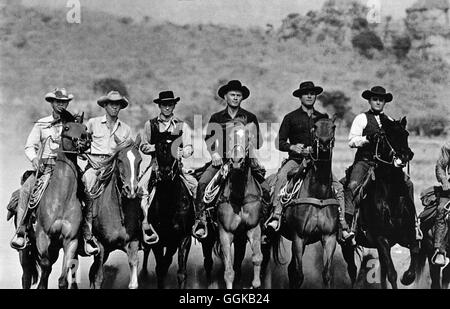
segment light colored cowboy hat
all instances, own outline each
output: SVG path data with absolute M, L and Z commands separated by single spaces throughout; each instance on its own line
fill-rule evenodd
M 154 103 L 158 104 L 162 104 L 175 103 L 175 104 L 180 100 L 180 96 L 175 98 L 173 91 L 163 91 L 159 93 L 159 97 L 153 100 Z
M 379 97 L 384 98 L 385 102 L 391 102 L 393 98 L 392 94 L 386 92 L 386 89 L 380 86 L 375 86 L 370 89 L 371 90 L 366 90 L 362 93 L 362 97 L 367 100 L 368 100 L 373 97 Z
M 312 91 L 313 93 L 314 91 L 315 95 L 318 95 L 323 92 L 323 88 L 319 86 L 315 86 L 313 82 L 311 81 L 306 81 L 301 83 L 300 84 L 298 89 L 297 89 L 292 93 L 294 97 L 300 97 L 304 94 Z
M 226 94 L 230 91 L 237 91 L 241 92 L 243 97 L 242 100 L 244 100 L 249 97 L 250 93 L 249 89 L 245 86 L 243 86 L 239 80 L 231 80 L 225 85 L 221 86 L 218 90 L 218 96 L 222 98 L 223 99 L 225 95 Z
M 45 100 L 49 102 L 53 102 L 55 100 L 61 101 L 65 101 L 69 102 L 73 99 L 73 95 L 72 94 L 68 94 L 65 88 L 56 88 L 51 92 L 47 93 L 45 96 Z
M 127 98 L 126 97 L 121 95 L 118 91 L 112 90 L 114 91 L 110 91 L 107 95 L 103 96 L 100 97 L 97 101 L 98 105 L 102 107 L 104 107 L 107 103 L 112 102 L 119 102 L 121 105 L 121 109 L 123 109 L 127 107 L 129 103 Z

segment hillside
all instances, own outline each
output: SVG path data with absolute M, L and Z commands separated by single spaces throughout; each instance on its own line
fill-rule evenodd
M 178 26 L 170 23 L 156 24 L 84 10 L 81 24 L 66 23 L 66 11 L 24 7 L 11 2 L 1 9 L 0 43 L 1 75 L 0 74 L 1 138 L 11 140 L 11 133 L 16 132 L 20 141 L 24 140 L 35 119 L 48 113 L 49 108 L 43 99 L 45 93 L 57 86 L 66 88 L 76 96 L 69 109 L 85 111 L 88 117 L 98 115 L 101 111 L 94 102 L 101 94 L 94 91 L 93 83 L 100 78 L 112 77 L 122 80 L 127 86 L 132 106 L 120 115 L 135 128 L 140 128 L 145 120 L 156 115 L 156 107 L 151 101 L 161 90 L 170 89 L 183 98 L 176 111 L 192 124 L 194 114 L 202 114 L 204 122 L 208 120 L 211 113 L 222 108 L 214 97 L 218 85 L 229 79 L 240 79 L 251 89 L 251 95 L 243 106 L 257 113 L 264 121 L 279 121 L 286 112 L 298 107 L 298 102 L 291 94 L 301 80 L 310 79 L 323 86 L 325 90 L 341 90 L 349 97 L 353 113 L 358 113 L 368 107 L 360 95 L 363 90 L 375 84 L 381 84 L 394 94 L 394 102 L 388 106 L 388 112 L 396 117 L 407 115 L 410 119 L 445 115 L 450 95 L 448 65 L 438 61 L 424 61 L 411 57 L 400 62 L 393 56 L 385 52 L 376 53 L 372 59 L 367 59 L 351 48 L 338 46 L 327 40 L 317 43 L 294 39 L 283 41 L 259 28 L 244 29 L 212 25 Z

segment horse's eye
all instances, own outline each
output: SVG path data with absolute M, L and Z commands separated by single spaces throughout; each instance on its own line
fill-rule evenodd
M 70 128 L 67 126 L 65 126 L 64 129 L 66 131 L 68 131 Z

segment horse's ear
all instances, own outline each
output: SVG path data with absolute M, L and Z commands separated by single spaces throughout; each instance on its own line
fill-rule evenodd
M 84 117 L 84 113 L 83 111 L 79 117 L 79 123 L 83 123 Z
M 336 113 L 334 114 L 333 115 L 331 119 L 334 124 L 337 118 L 337 114 Z
M 405 115 L 402 119 L 401 117 L 400 123 L 403 128 L 406 128 L 407 122 L 406 116 Z
M 60 117 L 62 122 L 65 123 L 71 122 L 75 122 L 76 119 L 75 118 L 70 112 L 65 109 L 63 109 L 60 113 Z
M 134 148 L 135 146 L 138 150 L 139 149 L 141 142 L 141 134 L 137 134 L 136 139 L 134 142 Z

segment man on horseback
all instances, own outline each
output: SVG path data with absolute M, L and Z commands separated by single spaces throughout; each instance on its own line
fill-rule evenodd
M 450 206 L 450 183 L 448 177 L 448 173 L 450 165 L 450 142 L 446 142 L 441 148 L 440 154 L 436 164 L 435 170 L 437 179 L 442 185 L 442 193 L 440 194 L 439 203 L 435 217 L 436 222 L 435 225 L 434 244 L 435 252 L 433 263 L 439 266 L 445 266 L 446 262 L 446 245 L 447 247 L 446 237 L 448 230 L 448 224 L 446 218 L 449 212 Z
M 313 142 L 311 133 L 315 122 L 320 119 L 325 118 L 329 115 L 321 113 L 314 109 L 314 105 L 316 101 L 316 97 L 323 91 L 322 87 L 316 86 L 310 81 L 305 81 L 300 84 L 299 88 L 293 92 L 293 96 L 299 98 L 301 104 L 300 108 L 296 109 L 285 116 L 281 124 L 276 145 L 277 149 L 284 152 L 288 152 L 289 156 L 277 173 L 272 203 L 273 207 L 272 214 L 267 223 L 267 227 L 272 229 L 277 232 L 280 227 L 283 208 L 281 201 L 280 191 L 286 185 L 289 171 L 299 168 L 303 178 L 310 163 L 308 156 L 309 150 Z M 345 209 L 345 202 L 343 188 L 339 181 L 333 176 L 332 186 L 341 209 L 340 222 L 342 229 L 342 236 L 345 241 L 349 240 L 353 237 L 353 233 L 349 232 L 348 227 L 343 216 Z
M 130 138 L 131 138 L 131 131 L 130 127 L 118 118 L 120 110 L 126 108 L 129 104 L 127 98 L 123 96 L 117 91 L 110 91 L 107 95 L 99 98 L 97 104 L 105 109 L 105 115 L 89 119 L 87 123 L 88 131 L 92 134 L 91 153 L 89 156 L 89 160 L 82 178 L 86 189 L 84 210 L 85 214 L 85 220 L 83 226 L 83 236 L 85 240 L 85 244 L 84 249 L 88 255 L 98 254 L 99 249 L 95 239 L 92 234 L 92 220 L 93 212 L 92 208 L 93 200 L 91 196 L 93 188 L 95 187 L 100 171 L 101 162 L 110 157 L 116 147 Z
M 29 203 L 30 195 L 34 188 L 37 179 L 41 176 L 51 174 L 56 161 L 62 131 L 61 112 L 66 109 L 69 103 L 73 98 L 73 94 L 68 94 L 65 88 L 57 88 L 53 91 L 45 94 L 45 100 L 51 104 L 52 110 L 52 114 L 46 117 L 39 119 L 35 124 L 27 139 L 25 147 L 25 154 L 32 164 L 35 173 L 32 173 L 24 183 L 20 191 L 17 210 L 17 216 L 20 220 L 15 234 L 11 242 L 11 246 L 15 249 L 20 250 L 25 248 L 27 244 L 26 231 L 31 215 L 29 207 Z
M 175 97 L 173 91 L 164 91 L 159 93 L 159 97 L 153 101 L 160 109 L 160 114 L 156 117 L 147 121 L 141 134 L 141 142 L 140 149 L 142 153 L 152 156 L 152 160 L 148 169 L 142 177 L 142 183 L 141 187 L 144 192 L 144 196 L 150 196 L 148 182 L 152 187 L 158 179 L 158 167 L 155 152 L 157 143 L 163 140 L 169 140 L 171 143 L 176 142 L 181 142 L 177 146 L 175 157 L 179 160 L 189 157 L 192 153 L 192 149 L 185 147 L 191 145 L 190 140 L 190 136 L 187 134 L 188 130 L 186 123 L 173 114 L 176 105 L 181 98 Z M 154 228 L 148 220 L 148 212 L 151 202 L 151 198 L 142 198 L 141 207 L 144 213 L 144 217 L 142 225 L 143 235 L 143 240 L 148 244 L 155 244 L 159 238 Z M 192 175 L 188 174 L 188 170 L 182 168 L 182 179 L 194 198 L 197 184 L 196 180 Z
M 379 136 L 385 134 L 382 125 L 388 121 L 394 121 L 391 117 L 387 116 L 383 111 L 386 103 L 391 102 L 393 98 L 392 94 L 386 92 L 385 88 L 378 86 L 374 86 L 370 90 L 366 90 L 362 93 L 362 97 L 367 100 L 370 106 L 369 111 L 357 115 L 352 124 L 349 135 L 349 146 L 357 149 L 354 162 L 350 169 L 350 173 L 345 190 L 346 200 L 346 215 L 348 223 L 352 222 L 355 209 L 359 204 L 361 195 L 359 191 L 363 182 L 366 178 L 369 170 L 374 159 L 376 142 Z M 413 201 L 413 184 L 409 178 L 405 173 L 404 183 L 406 192 L 402 194 Z
M 212 159 L 211 163 L 202 174 L 198 184 L 196 198 L 196 221 L 193 227 L 193 234 L 195 238 L 202 239 L 206 238 L 207 234 L 206 204 L 203 200 L 206 188 L 215 175 L 219 171 L 228 152 L 226 138 L 227 123 L 231 122 L 235 119 L 240 118 L 244 119 L 247 124 L 254 124 L 256 131 L 256 150 L 262 147 L 262 137 L 260 136 L 259 125 L 257 118 L 253 113 L 249 112 L 241 107 L 242 101 L 249 97 L 250 93 L 249 89 L 241 84 L 240 80 L 230 80 L 227 84 L 220 87 L 218 91 L 218 96 L 226 102 L 227 106 L 225 109 L 212 115 L 209 121 L 205 140 Z M 252 154 L 250 164 L 252 172 L 258 182 L 262 183 L 264 180 L 265 170 L 258 162 Z

